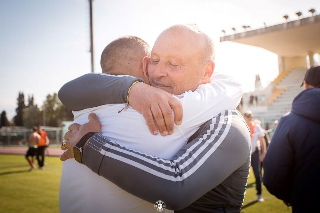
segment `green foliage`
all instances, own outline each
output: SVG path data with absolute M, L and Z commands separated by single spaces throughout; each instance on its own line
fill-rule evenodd
M 44 109 L 45 121 L 45 125 L 57 127 L 58 126 L 62 126 L 62 121 L 69 120 L 73 120 L 73 116 L 71 110 L 69 110 L 65 107 L 63 105 L 59 99 L 57 93 L 52 94 L 54 95 L 48 95 L 43 108 Z
M 17 115 L 14 118 L 14 122 L 16 126 L 23 126 L 23 111 L 25 107 L 25 101 L 23 92 L 19 92 L 19 94 L 17 100 L 18 108 L 17 106 L 16 111 Z
M 53 126 L 58 126 L 58 110 L 61 106 L 62 104 L 58 98 L 57 93 L 52 94 L 54 95 L 49 94 L 47 95 L 44 107 L 43 106 L 45 116 L 45 120 L 46 124 L 44 125 Z
M 10 124 L 10 123 L 7 118 L 6 111 L 2 111 L 0 121 L 0 128 L 3 126 L 9 126 Z
M 72 111 L 66 108 L 61 102 L 58 97 L 57 93 L 47 95 L 46 100 L 43 105 L 41 111 L 34 103 L 34 99 L 33 95 L 28 97 L 28 106 L 25 105 L 24 94 L 19 92 L 18 101 L 18 106 L 16 110 L 17 114 L 14 119 L 16 126 L 24 126 L 28 128 L 32 128 L 34 126 L 40 125 L 47 126 L 51 126 L 55 127 L 62 126 L 62 121 L 73 121 L 73 116 Z
M 24 108 L 23 113 L 23 123 L 25 127 L 32 128 L 34 126 L 40 125 L 42 122 L 42 114 L 38 107 L 36 106 L 29 105 L 29 106 Z
M 34 99 L 33 95 L 29 96 L 28 97 L 28 106 L 30 107 L 31 106 L 35 106 L 36 108 L 36 105 L 34 105 Z

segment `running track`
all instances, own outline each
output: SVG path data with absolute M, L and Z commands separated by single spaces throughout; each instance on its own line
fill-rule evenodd
M 10 154 L 21 155 L 25 155 L 26 153 L 28 148 L 26 147 L 0 147 L 0 154 Z M 45 155 L 48 156 L 60 156 L 62 154 L 62 150 L 58 148 L 47 148 L 45 152 Z

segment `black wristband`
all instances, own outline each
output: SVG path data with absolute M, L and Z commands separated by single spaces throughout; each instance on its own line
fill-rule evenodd
M 80 140 L 73 148 L 73 151 L 75 160 L 79 162 L 80 163 L 82 163 L 83 149 L 82 149 L 87 140 L 93 136 L 96 132 L 88 132 L 90 133 L 86 133 Z
M 75 146 L 79 148 L 83 148 L 84 145 L 88 139 L 92 137 L 95 133 L 98 133 L 96 132 L 88 132 L 90 133 L 86 133 L 79 141 Z

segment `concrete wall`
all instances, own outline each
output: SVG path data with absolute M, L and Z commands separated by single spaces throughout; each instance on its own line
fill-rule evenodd
M 280 57 L 279 55 L 279 72 L 286 71 L 294 69 L 303 68 L 307 68 L 307 64 L 306 57 L 302 56 L 292 57 Z

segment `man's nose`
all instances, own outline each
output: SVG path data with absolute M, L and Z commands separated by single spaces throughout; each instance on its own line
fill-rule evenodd
M 161 61 L 160 60 L 156 66 L 155 73 L 154 73 L 157 78 L 163 77 L 167 76 L 167 72 L 166 68 L 167 68 L 165 63 Z

